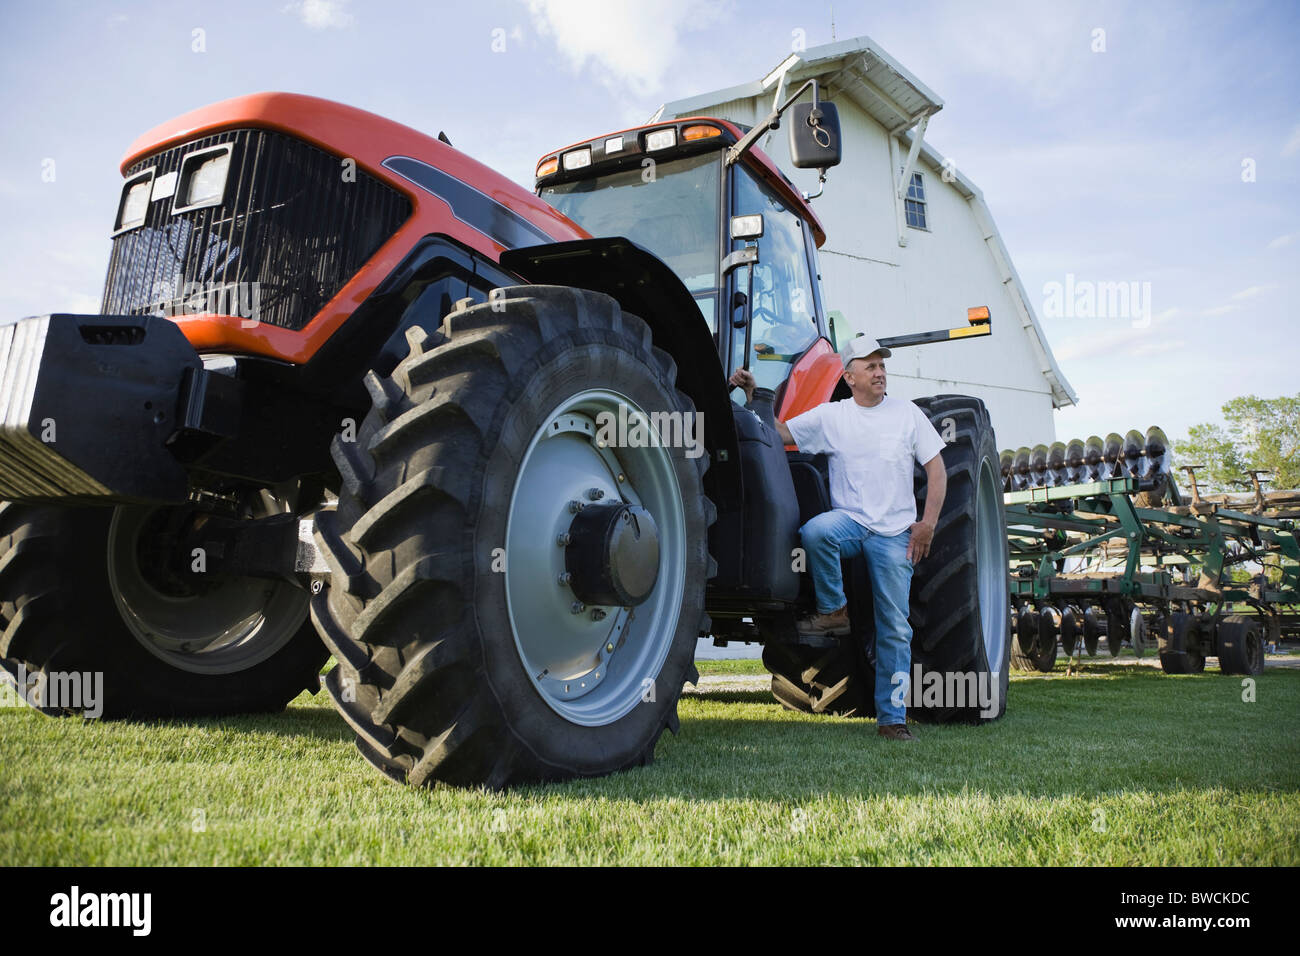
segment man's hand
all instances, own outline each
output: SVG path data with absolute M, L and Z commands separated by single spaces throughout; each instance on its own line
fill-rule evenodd
M 914 565 L 927 556 L 929 552 L 935 530 L 935 524 L 922 520 L 912 524 L 909 528 L 910 536 L 907 554 L 908 560 Z
M 746 402 L 752 401 L 753 396 L 753 392 L 756 386 L 756 380 L 752 373 L 742 367 L 735 370 L 729 379 L 729 384 L 735 387 L 739 387 L 744 390 L 746 397 Z
M 942 454 L 937 454 L 923 465 L 927 479 L 927 490 L 925 508 L 920 520 L 912 524 L 909 529 L 911 533 L 907 555 L 913 565 L 928 556 L 933 537 L 946 495 L 947 477 Z

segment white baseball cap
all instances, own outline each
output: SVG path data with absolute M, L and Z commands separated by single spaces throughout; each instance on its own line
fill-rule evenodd
M 880 352 L 885 359 L 892 355 L 891 350 L 881 345 L 878 340 L 864 335 L 858 335 L 850 340 L 842 350 L 843 363 L 846 368 L 855 359 L 864 359 L 875 352 Z

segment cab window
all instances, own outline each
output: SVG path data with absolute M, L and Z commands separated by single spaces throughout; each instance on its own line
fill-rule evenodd
M 733 216 L 760 214 L 764 217 L 764 235 L 758 240 L 759 262 L 753 269 L 753 300 L 750 307 L 752 328 L 749 365 L 758 386 L 775 389 L 789 376 L 793 363 L 818 338 L 813 291 L 808 265 L 803 231 L 809 227 L 774 192 L 747 169 L 738 166 L 733 177 Z M 734 331 L 733 366 L 740 366 L 746 331 L 742 328 Z M 737 291 L 748 292 L 747 266 L 734 271 Z M 746 242 L 735 241 L 732 249 L 743 248 Z

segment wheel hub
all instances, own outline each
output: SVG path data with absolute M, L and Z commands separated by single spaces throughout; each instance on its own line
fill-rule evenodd
M 579 600 L 589 605 L 620 605 L 626 607 L 641 605 L 651 594 L 658 579 L 659 551 L 658 528 L 651 514 L 643 508 L 619 502 L 585 507 L 578 511 L 569 528 L 570 542 L 565 549 L 565 564 L 571 589 Z
M 245 671 L 274 655 L 295 636 L 307 616 L 308 594 L 294 583 L 254 577 L 227 577 L 203 572 L 204 564 L 178 564 L 179 530 L 189 526 L 193 515 L 177 508 L 121 507 L 114 512 L 108 535 L 107 566 L 110 589 L 123 622 L 143 648 L 179 670 L 216 675 Z M 289 505 L 267 491 L 251 504 L 252 517 L 288 510 Z M 180 561 L 196 561 L 199 557 L 181 547 Z
M 573 724 L 599 726 L 613 722 L 654 694 L 653 681 L 669 651 L 681 608 L 686 557 L 685 518 L 671 451 L 657 444 L 618 445 L 608 441 L 600 422 L 646 415 L 624 394 L 591 388 L 567 398 L 542 419 L 521 459 L 507 519 L 505 586 L 508 611 L 522 665 L 547 704 Z

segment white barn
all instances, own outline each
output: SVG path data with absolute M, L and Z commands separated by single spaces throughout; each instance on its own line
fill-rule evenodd
M 1078 398 L 1061 372 L 979 189 L 958 170 L 946 169 L 944 157 L 923 140 L 928 118 L 942 108 L 942 101 L 866 36 L 793 53 L 765 77 L 745 84 L 664 104 L 653 120 L 707 114 L 750 126 L 759 124 L 775 106 L 809 78 L 817 78 L 823 98 L 836 104 L 841 122 L 844 162 L 828 174 L 825 194 L 813 202 L 829 237 L 820 252 L 825 307 L 835 320 L 838 341 L 858 332 L 884 336 L 964 325 L 968 306 L 989 305 L 994 322 L 991 337 L 896 350 L 889 363 L 890 393 L 907 399 L 946 391 L 974 395 L 986 401 L 1001 449 L 1052 441 L 1055 435 L 1053 409 L 1075 404 Z M 803 192 L 817 191 L 817 171 L 793 169 L 790 160 L 784 126 L 758 143 Z

